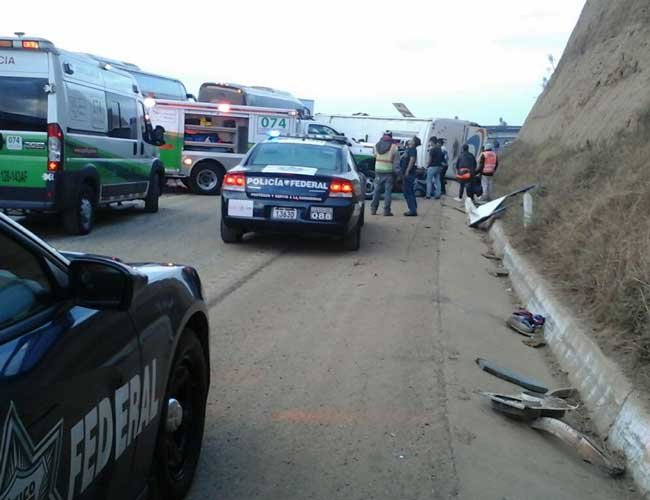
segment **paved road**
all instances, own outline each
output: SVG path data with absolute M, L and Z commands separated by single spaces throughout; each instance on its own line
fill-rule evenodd
M 564 382 L 555 379 L 542 351 L 531 350 L 503 326 L 503 318 L 513 309 L 506 283 L 486 274 L 491 264 L 479 256 L 484 247 L 479 237 L 464 226 L 462 214 L 433 202 L 424 203 L 421 218 L 368 217 L 359 253 L 342 253 L 335 243 L 322 240 L 255 237 L 239 246 L 224 246 L 218 237 L 218 198 L 195 197 L 181 192 L 163 197 L 160 214 L 153 216 L 130 210 L 105 215 L 91 236 L 71 239 L 42 224 L 30 226 L 59 247 L 114 254 L 129 260 L 168 260 L 196 264 L 205 282 L 211 305 L 213 373 L 204 446 L 197 479 L 191 493 L 191 499 L 452 499 L 613 499 L 636 498 L 625 481 L 613 481 L 577 459 L 559 443 L 494 413 L 477 395 L 478 390 L 517 391 L 514 387 L 478 370 L 473 359 L 485 356 L 556 386 Z

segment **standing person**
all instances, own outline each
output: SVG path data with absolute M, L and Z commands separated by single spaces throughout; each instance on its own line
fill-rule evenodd
M 432 192 L 435 199 L 440 199 L 441 195 L 441 182 L 440 177 L 443 166 L 444 156 L 437 138 L 433 136 L 430 140 L 431 148 L 429 149 L 427 170 L 426 177 L 426 198 L 431 200 Z
M 481 184 L 483 193 L 481 197 L 482 201 L 490 201 L 493 182 L 493 177 L 497 170 L 499 165 L 498 160 L 498 155 L 493 151 L 494 147 L 489 143 L 485 145 L 484 151 L 481 154 L 479 160 L 478 173 L 481 173 Z
M 372 215 L 376 215 L 379 205 L 382 189 L 384 193 L 384 216 L 393 216 L 391 209 L 392 194 L 394 179 L 394 163 L 396 155 L 398 155 L 398 147 L 394 144 L 393 139 L 392 132 L 386 131 L 379 142 L 375 145 L 375 167 L 374 190 L 371 205 L 371 211 Z
M 415 135 L 408 143 L 408 147 L 402 160 L 403 186 L 404 197 L 408 207 L 408 211 L 404 213 L 404 216 L 417 216 L 417 202 L 414 189 L 416 174 L 417 147 L 421 145 L 420 139 Z
M 444 145 L 444 139 L 440 138 L 441 139 L 437 139 L 443 154 L 443 159 L 442 168 L 440 176 L 441 182 L 441 195 L 446 195 L 446 176 L 448 169 L 449 156 L 446 148 Z
M 469 147 L 466 143 L 462 148 L 462 152 L 456 162 L 456 177 L 459 182 L 459 192 L 458 197 L 455 198 L 455 201 L 462 201 L 465 190 L 468 189 L 468 196 L 472 197 L 469 191 L 469 185 L 476 173 L 477 165 L 475 156 L 469 151 Z

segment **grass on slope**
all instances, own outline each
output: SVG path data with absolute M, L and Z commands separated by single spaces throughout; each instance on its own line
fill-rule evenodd
M 633 139 L 621 137 L 614 145 L 586 144 L 579 150 L 560 149 L 553 140 L 541 147 L 532 148 L 517 142 L 504 155 L 495 183 L 500 193 L 535 182 L 542 186 L 534 193 L 535 219 L 533 227 L 523 231 L 520 205 L 513 204 L 506 218 L 506 225 L 515 245 L 534 256 L 551 282 L 563 290 L 566 296 L 595 330 L 596 335 L 605 351 L 615 356 L 640 383 L 650 380 L 650 142 L 644 139 L 650 136 L 650 127 L 645 126 Z

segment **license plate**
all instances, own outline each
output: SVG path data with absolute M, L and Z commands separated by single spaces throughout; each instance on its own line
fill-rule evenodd
M 22 138 L 21 136 L 17 136 L 9 135 L 10 136 L 6 136 L 6 144 L 7 150 L 22 150 L 23 148 L 23 143 Z
M 333 221 L 333 209 L 329 207 L 312 207 L 311 209 L 310 216 L 311 220 L 322 221 Z
M 298 218 L 298 212 L 296 208 L 273 207 L 271 215 L 273 219 L 287 220 L 294 220 Z
M 228 201 L 228 216 L 241 217 L 253 217 L 254 204 L 254 200 L 244 200 L 232 199 Z

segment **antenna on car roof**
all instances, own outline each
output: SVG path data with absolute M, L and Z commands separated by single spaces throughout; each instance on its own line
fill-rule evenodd
M 17 36 L 16 37 L 20 38 L 24 37 L 25 33 L 26 32 L 15 32 L 13 33 Z

